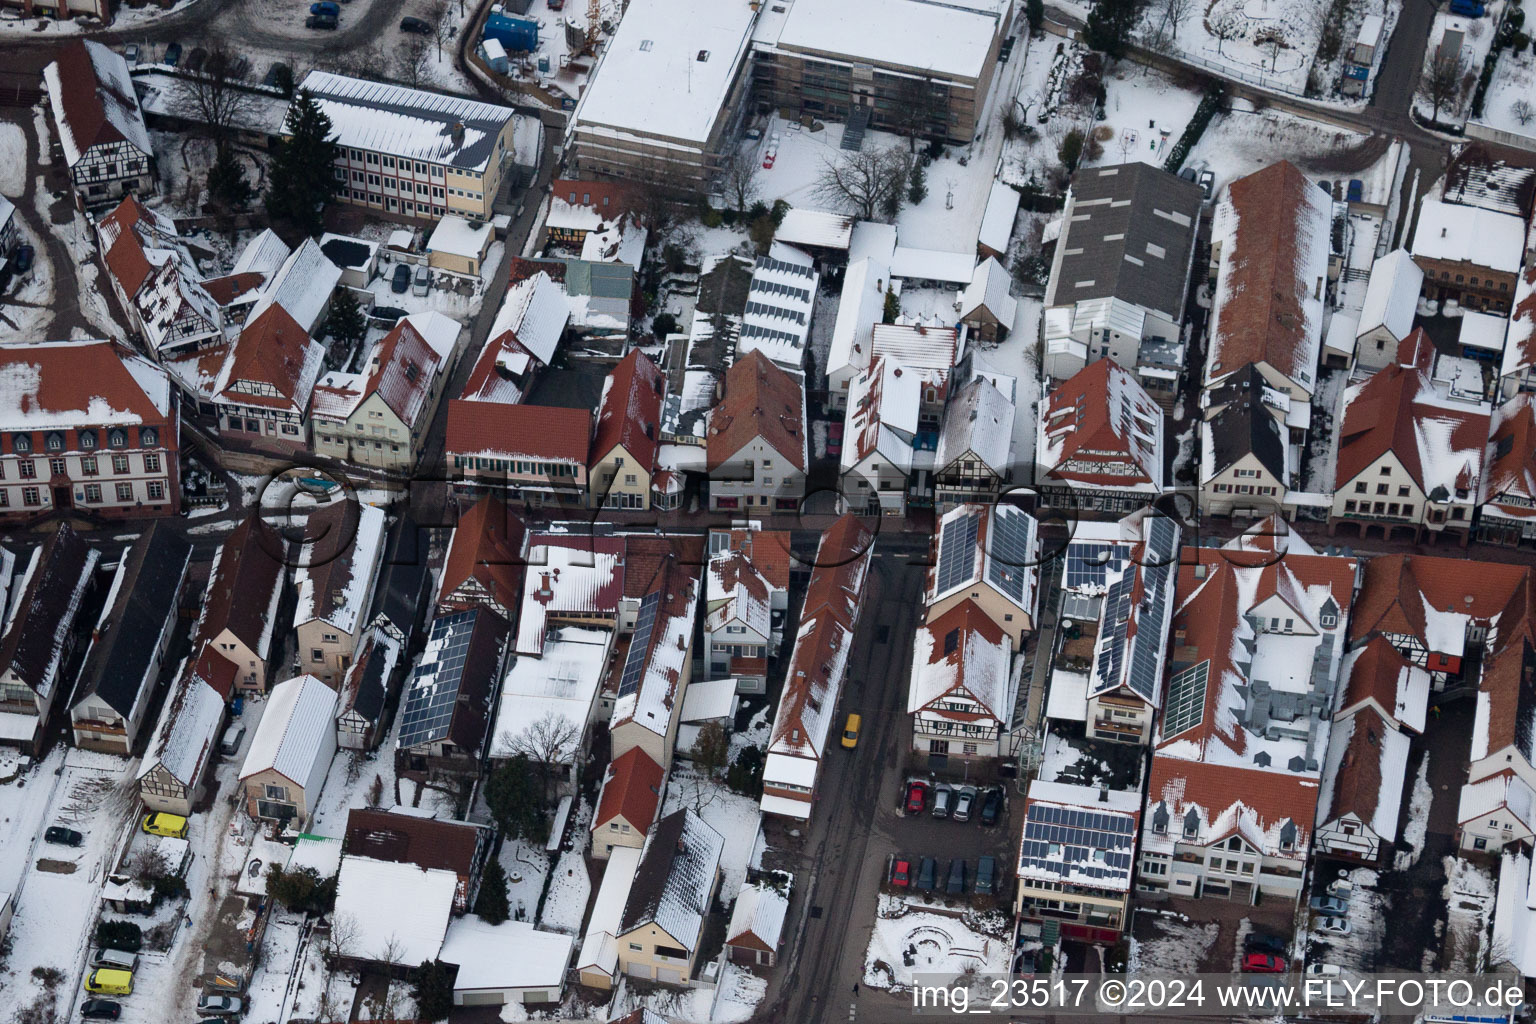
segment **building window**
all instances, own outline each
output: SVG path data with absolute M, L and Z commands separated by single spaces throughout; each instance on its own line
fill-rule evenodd
M 52 475 L 65 475 L 67 472 L 67 464 L 65 459 L 61 458 L 53 458 L 49 460 L 50 466 L 50 471 Z
M 142 447 L 148 447 L 157 445 L 157 432 L 152 428 L 141 428 L 140 433 L 140 443 Z
M 95 431 L 86 430 L 79 432 L 79 436 L 81 447 L 86 450 L 91 450 L 95 448 L 97 444 L 97 439 Z
M 145 472 L 154 473 L 159 472 L 161 467 L 159 454 L 150 453 L 143 456 L 144 468 Z
M 121 474 L 129 472 L 129 461 L 127 456 L 119 455 L 114 455 L 112 458 L 112 466 L 114 474 Z
M 13 441 L 13 450 L 19 453 L 29 453 L 32 449 L 32 445 L 30 435 L 24 434 L 19 434 L 14 436 Z
M 148 481 L 147 487 L 148 499 L 157 501 L 163 500 L 165 495 L 164 484 L 161 480 Z
M 116 448 L 126 447 L 128 442 L 126 430 L 118 429 L 114 429 L 109 432 L 108 439 L 109 446 Z
M 26 459 L 18 462 L 18 469 L 20 478 L 25 479 L 35 479 L 37 474 L 35 465 L 31 459 Z
M 96 475 L 99 473 L 97 459 L 93 456 L 85 456 L 81 458 L 81 470 L 83 475 Z
M 87 503 L 101 503 L 102 497 L 100 485 L 94 484 L 87 484 L 85 487 L 85 499 Z
M 61 434 L 57 432 L 50 432 L 46 437 L 46 446 L 49 451 L 59 451 L 63 449 L 63 439 Z
M 39 489 L 35 487 L 24 487 L 22 491 L 24 505 L 31 506 L 38 506 L 40 503 Z

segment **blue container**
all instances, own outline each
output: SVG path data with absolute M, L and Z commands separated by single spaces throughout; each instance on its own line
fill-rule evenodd
M 538 23 L 531 19 L 493 11 L 487 19 L 484 31 L 484 37 L 497 39 L 509 53 L 537 51 L 539 44 Z

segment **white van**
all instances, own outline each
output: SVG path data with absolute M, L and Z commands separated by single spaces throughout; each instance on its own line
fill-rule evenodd
M 139 956 L 134 953 L 120 950 L 103 948 L 97 951 L 91 961 L 91 967 L 121 970 L 133 972 L 139 964 Z
M 429 268 L 425 266 L 421 266 L 416 269 L 414 280 L 413 294 L 417 296 L 427 296 L 431 286 L 431 276 Z
M 234 723 L 227 727 L 223 734 L 219 745 L 220 753 L 227 756 L 237 754 L 243 741 L 247 729 L 243 723 Z

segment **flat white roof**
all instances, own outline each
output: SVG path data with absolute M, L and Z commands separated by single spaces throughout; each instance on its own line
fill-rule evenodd
M 1000 181 L 993 181 L 979 231 L 978 243 L 997 252 L 1006 252 L 1021 200 L 1020 192 Z
M 853 230 L 854 218 L 846 215 L 800 208 L 788 209 L 775 234 L 776 241 L 799 245 L 838 249 L 848 249 Z
M 597 967 L 612 974 L 617 966 L 617 947 L 613 940 L 620 927 L 623 913 L 634 881 L 642 850 L 634 847 L 615 846 L 610 853 L 591 911 L 586 932 L 576 964 L 578 968 Z
M 454 985 L 455 991 L 523 989 L 561 990 L 574 942 L 572 936 L 538 930 L 529 922 L 509 921 L 494 926 L 471 914 L 455 920 L 448 927 L 439 958 L 459 967 Z
M 746 55 L 756 12 L 746 3 L 723 3 L 718 0 L 635 0 L 629 6 L 578 107 L 574 121 L 576 129 L 589 125 L 657 136 L 684 143 L 703 144 L 709 139 L 740 65 Z
M 414 864 L 390 862 L 348 855 L 342 858 L 333 920 L 348 920 L 356 926 L 357 944 L 355 955 L 363 959 L 409 966 L 437 958 L 448 924 L 459 880 L 454 871 L 422 868 Z
M 1478 349 L 1498 354 L 1503 352 L 1507 328 L 1509 322 L 1504 316 L 1476 311 L 1465 311 L 1462 315 L 1458 341 L 1461 346 Z
M 1453 261 L 1462 260 L 1499 271 L 1514 273 L 1519 269 L 1524 247 L 1525 226 L 1520 217 L 1478 208 L 1449 203 L 1427 197 L 1423 200 L 1411 250 L 1415 256 Z
M 776 39 L 780 48 L 809 51 L 851 61 L 972 80 L 982 76 L 993 38 L 997 33 L 999 0 L 965 0 L 938 2 L 931 0 L 795 0 Z

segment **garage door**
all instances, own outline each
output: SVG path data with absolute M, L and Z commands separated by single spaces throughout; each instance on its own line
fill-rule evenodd
M 669 968 L 662 967 L 658 967 L 656 980 L 663 983 L 674 984 L 681 984 L 686 980 L 683 973 Z
M 503 993 L 499 991 L 469 991 L 461 993 L 462 998 L 461 1005 L 469 1006 L 502 1005 L 506 1002 Z
M 650 966 L 645 964 L 632 962 L 627 966 L 626 973 L 632 976 L 649 979 L 652 977 Z

